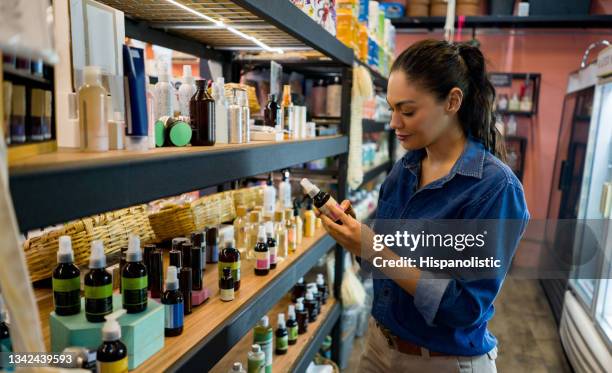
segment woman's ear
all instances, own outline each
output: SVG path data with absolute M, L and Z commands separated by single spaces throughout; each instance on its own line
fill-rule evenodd
M 461 106 L 463 99 L 463 93 L 461 89 L 457 87 L 453 87 L 450 91 L 447 98 L 446 110 L 449 114 L 453 114 L 458 112 Z

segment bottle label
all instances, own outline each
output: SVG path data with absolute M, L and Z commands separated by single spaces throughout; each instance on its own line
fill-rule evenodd
M 164 304 L 165 318 L 165 323 L 164 327 L 167 329 L 174 329 L 182 327 L 184 323 L 184 305 L 181 301 L 181 303 L 171 304 Z
M 260 334 L 256 332 L 254 336 L 254 343 L 259 344 L 266 357 L 265 359 L 266 363 L 266 367 L 272 367 L 273 351 L 273 343 L 272 345 L 273 338 L 272 334 L 273 334 L 270 328 L 269 331 L 265 333 Z
M 298 338 L 298 327 L 296 324 L 295 326 L 289 327 L 287 328 L 288 332 L 288 340 L 293 341 L 297 340 Z
M 112 284 L 109 284 L 101 286 L 85 286 L 85 306 L 86 314 L 94 316 L 103 316 L 111 313 L 113 308 L 112 299 Z
M 248 368 L 248 373 L 264 373 L 266 368 L 265 355 L 261 358 L 253 357 L 249 357 L 248 359 L 247 370 Z
M 335 212 L 331 207 L 331 197 L 324 205 L 319 208 L 319 209 L 324 215 L 328 216 L 331 220 L 335 222 L 339 219 L 339 215 L 338 217 Z M 336 202 L 336 206 L 341 209 L 341 208 Z
M 271 246 L 269 247 L 270 257 L 270 262 L 271 264 L 275 264 L 278 262 L 278 258 L 277 256 L 278 252 L 278 248 L 275 244 L 275 246 Z
M 219 280 L 222 280 L 223 268 L 227 267 L 231 267 L 232 277 L 234 281 L 235 282 L 240 281 L 241 273 L 241 263 L 240 261 L 234 262 L 220 262 L 222 261 L 218 262 L 218 274 Z
M 277 264 L 277 256 L 274 254 L 270 254 L 270 263 L 273 264 Z
M 77 275 L 77 277 L 70 279 L 60 279 L 52 278 L 52 285 L 54 298 L 55 308 L 69 308 L 74 307 L 78 305 L 80 306 L 80 279 Z
M 128 373 L 128 361 L 127 356 L 122 359 L 117 361 L 111 362 L 103 362 L 97 361 L 96 365 L 98 373 Z
M 276 340 L 276 350 L 282 351 L 286 351 L 288 348 L 288 336 L 285 336 L 281 337 L 277 337 Z
M 256 269 L 269 269 L 270 267 L 270 255 L 269 251 L 264 251 L 266 252 L 255 252 L 256 256 Z
M 220 289 L 220 296 L 221 300 L 225 301 L 229 301 L 233 300 L 235 296 L 234 290 L 233 286 L 232 288 L 226 289 Z
M 143 276 L 136 278 L 130 278 L 122 277 L 122 290 L 123 302 L 124 306 L 139 306 L 147 303 L 147 296 L 148 280 L 147 276 Z

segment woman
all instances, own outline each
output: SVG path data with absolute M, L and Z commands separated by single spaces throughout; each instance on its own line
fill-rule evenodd
M 504 247 L 509 253 L 504 262 L 504 269 L 499 277 L 475 280 L 440 278 L 433 273 L 415 268 L 383 269 L 384 278 L 374 279 L 374 303 L 366 348 L 360 363 L 360 372 L 400 371 L 405 372 L 496 372 L 497 340 L 486 328 L 494 312 L 493 303 L 529 217 L 521 184 L 510 169 L 502 161 L 504 154 L 503 140 L 496 130 L 493 112 L 495 93 L 486 73 L 484 57 L 476 47 L 433 40 L 425 40 L 414 44 L 398 56 L 392 67 L 387 90 L 387 99 L 392 111 L 391 125 L 400 143 L 408 152 L 393 168 L 381 188 L 376 218 L 383 219 L 517 219 L 520 225 L 519 230 L 499 232 L 495 235 L 510 235 L 511 244 Z M 370 229 L 338 210 L 342 225 L 322 215 L 324 227 L 341 245 L 363 260 L 371 262 L 374 255 L 387 259 L 397 259 L 398 255 L 387 247 L 376 253 L 367 251 L 369 244 L 362 245 L 362 234 Z M 346 209 L 349 201 L 343 201 L 341 207 Z

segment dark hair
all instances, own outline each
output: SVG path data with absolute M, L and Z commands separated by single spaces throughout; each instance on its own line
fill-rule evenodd
M 463 91 L 463 101 L 458 112 L 458 119 L 466 136 L 470 135 L 478 140 L 491 152 L 503 161 L 507 160 L 504 143 L 501 133 L 495 127 L 495 116 L 494 112 L 495 90 L 488 78 L 483 54 L 478 48 L 465 43 L 452 43 L 430 39 L 417 42 L 401 53 L 393 63 L 391 71 L 399 70 L 405 73 L 409 80 L 430 91 L 440 100 L 446 99 L 451 89 L 457 87 Z

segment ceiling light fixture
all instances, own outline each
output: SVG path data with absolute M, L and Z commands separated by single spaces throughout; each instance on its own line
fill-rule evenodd
M 177 7 L 195 15 L 205 20 L 214 24 L 218 27 L 224 28 L 238 36 L 255 44 L 266 51 L 273 52 L 281 54 L 285 52 L 280 48 L 273 48 L 262 42 L 258 39 L 252 36 L 246 34 L 242 32 L 231 26 L 227 25 L 223 22 L 214 19 L 185 5 L 174 0 L 167 0 L 165 1 L 176 6 Z

